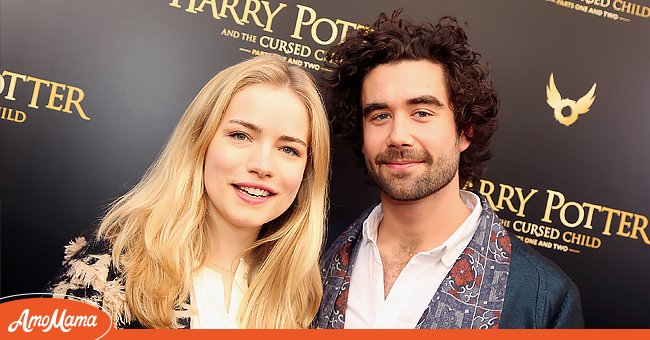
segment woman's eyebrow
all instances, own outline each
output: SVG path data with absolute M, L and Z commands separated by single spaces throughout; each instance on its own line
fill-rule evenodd
M 232 119 L 234 120 L 229 120 L 229 123 L 232 123 L 241 125 L 250 129 L 258 133 L 260 133 L 262 132 L 262 128 L 256 125 L 249 122 L 244 121 L 240 120 L 236 120 Z
M 308 147 L 306 143 L 306 142 L 299 138 L 284 135 L 280 137 L 280 141 L 281 140 L 289 142 L 293 142 L 301 144 L 305 146 L 306 147 Z

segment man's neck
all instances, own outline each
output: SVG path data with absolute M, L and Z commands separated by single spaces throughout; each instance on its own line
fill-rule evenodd
M 467 218 L 471 214 L 471 210 L 465 205 L 460 196 L 460 191 L 457 185 L 451 184 L 431 195 L 416 201 L 406 202 L 396 201 L 381 193 L 383 216 L 378 232 L 378 244 L 381 249 L 381 245 L 410 244 L 412 248 L 419 252 L 435 248 L 445 242 Z

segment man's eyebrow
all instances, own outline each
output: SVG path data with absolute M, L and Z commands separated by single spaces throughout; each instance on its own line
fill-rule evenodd
M 232 123 L 241 125 L 250 129 L 258 133 L 260 133 L 262 132 L 262 128 L 256 125 L 249 122 L 244 121 L 240 120 L 236 120 L 232 119 L 234 120 L 229 120 L 229 123 Z
M 306 143 L 306 142 L 299 138 L 284 135 L 280 137 L 280 140 L 290 142 L 298 143 L 303 145 L 306 147 L 308 147 Z
M 437 98 L 433 96 L 429 95 L 424 95 L 422 96 L 415 97 L 407 100 L 407 104 L 411 105 L 418 104 L 428 104 L 440 107 L 444 107 L 445 105 Z
M 369 103 L 364 106 L 362 112 L 364 116 L 371 112 L 388 108 L 388 105 L 385 103 L 375 102 L 371 102 L 373 103 Z

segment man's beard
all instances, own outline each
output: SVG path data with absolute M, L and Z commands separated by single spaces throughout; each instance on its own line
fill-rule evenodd
M 372 162 L 366 157 L 365 161 L 370 177 L 382 192 L 392 199 L 398 201 L 415 201 L 434 194 L 449 184 L 457 174 L 460 154 L 452 151 L 438 156 L 434 159 L 426 150 L 419 150 L 411 148 L 405 149 L 388 148 L 386 151 L 379 153 Z M 399 172 L 395 172 L 386 168 L 385 163 L 397 160 L 410 160 L 424 164 L 427 168 L 422 172 L 415 173 L 409 169 Z M 456 150 L 459 145 L 456 141 Z

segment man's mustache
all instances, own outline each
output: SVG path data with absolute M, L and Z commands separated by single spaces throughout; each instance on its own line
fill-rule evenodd
M 432 156 L 425 150 L 420 150 L 412 148 L 402 149 L 393 148 L 389 148 L 384 151 L 376 155 L 375 160 L 375 164 L 382 164 L 391 163 L 399 161 L 425 162 L 428 164 L 432 164 L 433 160 Z

